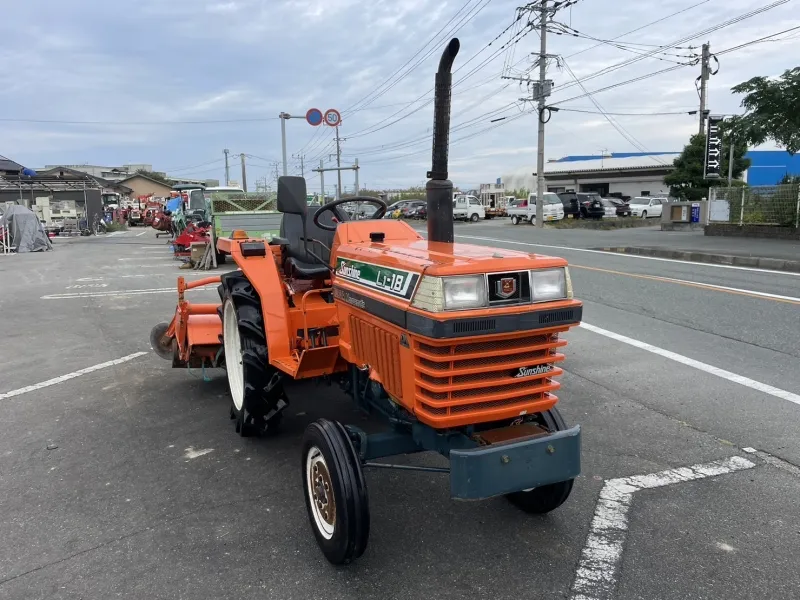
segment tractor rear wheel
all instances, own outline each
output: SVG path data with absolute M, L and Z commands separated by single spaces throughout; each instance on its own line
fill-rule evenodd
M 223 326 L 222 340 L 225 358 L 225 365 L 232 399 L 230 413 L 235 425 L 236 432 L 243 436 L 256 435 L 276 428 L 282 416 L 281 412 L 287 405 L 283 388 L 283 374 L 268 363 L 266 339 L 260 300 L 255 290 L 248 280 L 238 271 L 224 276 L 218 290 L 222 298 L 222 305 L 218 310 Z
M 302 466 L 304 496 L 310 522 L 318 545 L 329 562 L 337 565 L 349 563 L 363 554 L 368 542 L 370 523 L 367 489 L 360 459 L 345 429 L 340 423 L 322 418 L 307 426 L 302 443 Z
M 569 480 L 550 484 L 528 490 L 511 493 L 506 496 L 513 504 L 525 512 L 535 514 L 547 513 L 557 508 L 567 500 L 572 489 L 574 480 Z M 568 428 L 558 409 L 554 407 L 548 411 L 537 415 L 545 426 L 552 431 L 562 431 Z

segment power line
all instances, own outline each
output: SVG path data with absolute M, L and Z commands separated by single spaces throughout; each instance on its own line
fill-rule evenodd
M 641 152 L 649 152 L 649 150 L 621 125 L 608 115 L 604 109 L 596 99 L 592 95 L 588 93 L 585 87 L 575 75 L 567 63 L 562 57 L 561 62 L 570 75 L 580 86 L 582 90 L 588 94 L 589 100 L 593 103 L 608 122 L 632 145 Z M 650 156 L 651 159 L 662 165 L 666 163 L 653 156 Z
M 366 135 L 382 130 L 404 120 L 409 117 L 418 112 L 433 102 L 433 97 L 430 97 L 427 101 L 411 111 L 395 120 L 381 126 L 383 124 L 404 112 L 405 108 L 400 110 L 374 124 L 354 133 L 349 135 L 350 138 L 360 137 Z M 452 84 L 454 88 L 476 73 L 484 68 L 498 56 L 511 43 L 511 39 L 466 75 Z M 452 73 L 455 75 L 496 40 L 490 42 L 461 65 Z M 407 104 L 406 108 L 408 108 L 432 94 L 435 89 L 431 88 L 429 90 Z M 513 44 L 518 43 L 525 35 L 513 40 Z M 518 16 L 512 24 L 512 25 L 518 21 Z M 508 31 L 508 27 L 504 30 Z
M 214 160 L 203 163 L 196 165 L 171 169 L 164 169 L 165 172 L 175 173 L 176 172 L 193 169 L 201 167 L 208 165 L 220 163 L 220 162 L 224 161 L 224 158 L 219 158 Z
M 788 2 L 790 0 L 778 0 L 770 4 L 732 18 L 700 31 L 685 36 L 662 47 L 667 49 L 718 30 L 740 22 Z M 609 73 L 634 63 L 638 62 L 659 52 L 653 51 L 644 55 L 629 59 L 602 69 L 594 73 L 581 78 L 579 81 L 584 82 Z M 577 85 L 578 81 L 559 88 L 559 92 Z
M 550 106 L 554 106 L 589 96 L 591 94 L 595 94 L 620 87 L 682 68 L 682 65 L 676 65 L 661 70 L 646 74 L 627 80 L 609 85 L 589 92 L 574 96 L 564 100 L 559 100 L 550 104 Z M 755 43 L 758 43 L 776 35 L 780 35 L 798 28 L 792 28 L 748 42 L 714 53 L 719 55 L 735 51 Z
M 471 4 L 473 0 L 468 0 L 457 12 L 426 44 L 387 79 L 378 89 L 373 91 L 363 100 L 344 112 L 357 107 L 363 108 L 382 96 L 392 89 L 437 50 L 437 44 L 432 44 L 447 27 Z M 477 0 L 475 4 L 462 16 L 460 21 L 453 26 L 443 37 L 443 39 L 451 37 L 483 10 L 492 0 Z M 404 68 L 429 46 L 432 45 L 429 50 L 403 73 L 397 76 Z M 387 86 L 391 79 L 395 79 Z M 482 1 L 483 5 L 478 6 Z
M 785 40 L 771 40 L 767 39 L 779 35 L 800 29 L 800 26 L 796 26 L 791 28 L 750 41 L 724 50 L 713 54 L 720 55 L 740 49 L 751 45 L 765 41 L 774 41 L 779 42 Z M 784 38 L 787 39 L 792 39 L 790 38 Z
M 181 125 L 235 123 L 240 123 L 263 122 L 277 120 L 277 117 L 268 117 L 266 118 L 228 119 L 220 120 L 173 121 L 108 121 L 86 120 L 68 120 L 46 119 L 6 118 L 0 118 L 0 122 L 18 122 L 48 124 L 65 124 L 88 125 Z
M 702 0 L 702 1 L 653 21 L 612 38 L 612 41 L 616 41 L 623 37 L 642 30 L 657 24 L 688 11 L 710 2 L 712 0 Z M 571 58 L 603 45 L 603 41 L 599 43 L 566 56 L 565 58 Z
M 602 114 L 614 116 L 656 116 L 679 115 L 688 115 L 696 112 L 696 109 L 692 111 L 668 112 L 604 112 L 564 107 L 560 107 L 555 110 L 560 111 L 590 114 Z

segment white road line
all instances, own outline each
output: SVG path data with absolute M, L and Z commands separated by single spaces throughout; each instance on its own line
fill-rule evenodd
M 746 377 L 673 352 L 587 323 L 582 322 L 580 326 L 589 331 L 641 349 L 727 380 L 775 397 L 800 405 L 800 395 L 751 379 Z
M 782 295 L 768 293 L 751 290 L 732 287 L 716 285 L 703 282 L 663 277 L 659 277 L 662 279 L 679 283 L 688 283 L 701 285 L 705 287 L 717 289 L 744 293 L 769 298 L 787 300 L 798 302 L 800 302 L 800 298 Z
M 2 400 L 51 386 L 56 385 L 68 380 L 96 371 L 112 366 L 127 362 L 144 355 L 149 354 L 146 352 L 138 352 L 113 360 L 102 363 L 76 371 L 32 385 L 21 388 L 0 394 L 0 400 Z
M 775 467 L 800 478 L 800 467 L 788 462 L 768 453 L 756 449 L 751 447 L 746 447 L 741 449 L 743 451 L 750 454 L 753 454 L 765 462 Z
M 136 237 L 139 237 L 149 232 L 146 230 L 140 233 L 136 234 Z
M 203 449 L 195 450 L 193 446 L 189 446 L 189 447 L 185 449 L 185 453 L 183 458 L 189 460 L 197 458 L 213 452 L 213 448 L 207 448 Z
M 634 259 L 649 260 L 677 263 L 686 265 L 687 264 L 704 267 L 731 269 L 752 272 L 757 272 L 798 277 L 800 277 L 800 273 L 738 266 L 732 265 L 724 265 L 712 263 L 705 263 L 666 258 L 646 256 L 581 248 L 568 247 L 555 245 L 536 244 L 532 243 L 475 236 L 454 235 L 455 238 L 460 238 L 487 241 L 497 243 L 503 243 L 535 247 L 608 255 L 619 257 L 625 257 Z
M 648 475 L 627 477 L 608 480 L 601 491 L 570 595 L 570 600 L 611 600 L 614 596 L 617 580 L 617 571 L 622 555 L 628 527 L 628 515 L 635 492 L 644 489 L 651 489 L 684 482 L 694 481 L 752 468 L 756 465 L 745 458 L 734 456 L 729 458 L 709 463 L 668 470 Z

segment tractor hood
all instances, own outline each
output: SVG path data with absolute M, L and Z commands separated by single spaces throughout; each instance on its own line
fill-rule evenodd
M 348 259 L 435 276 L 462 275 L 568 266 L 566 259 L 506 249 L 458 243 L 451 244 L 425 241 L 418 233 L 405 223 L 396 221 L 360 221 L 343 223 L 339 226 L 333 248 L 336 257 Z M 376 232 L 384 235 L 382 242 L 374 242 Z

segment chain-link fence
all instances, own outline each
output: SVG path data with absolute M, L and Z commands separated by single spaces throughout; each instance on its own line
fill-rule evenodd
M 276 196 L 273 194 L 249 193 L 239 193 L 221 192 L 211 194 L 210 198 L 212 214 L 231 213 L 262 211 L 272 211 L 276 210 Z
M 767 225 L 796 228 L 800 227 L 800 184 L 790 184 L 788 185 L 725 187 L 712 187 L 710 195 L 709 221 L 730 223 L 741 225 Z

